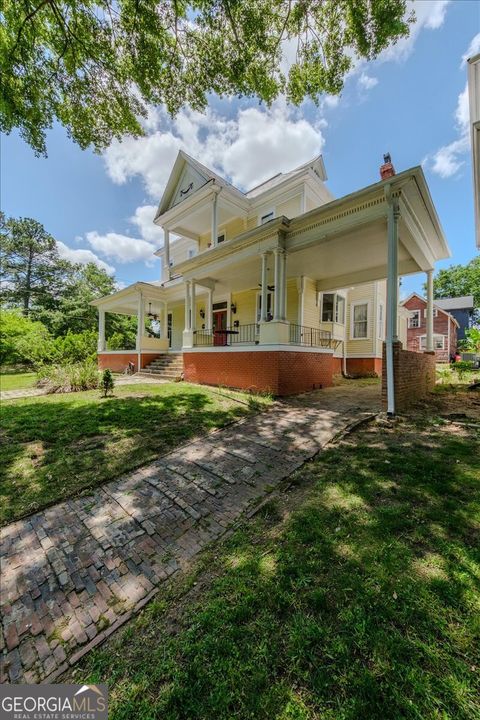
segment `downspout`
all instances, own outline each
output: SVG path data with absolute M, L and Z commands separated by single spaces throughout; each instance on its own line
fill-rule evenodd
M 397 232 L 398 206 L 394 202 L 392 195 L 391 183 L 387 183 L 385 187 L 385 196 L 388 204 L 387 221 L 387 306 L 388 314 L 387 318 L 386 359 L 387 403 L 387 413 L 390 417 L 395 415 L 395 396 L 393 350 L 393 344 L 396 339 L 396 315 L 398 311 L 397 305 L 398 285 L 398 243 Z

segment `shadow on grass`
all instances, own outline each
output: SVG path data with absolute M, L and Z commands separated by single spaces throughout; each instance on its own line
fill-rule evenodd
M 128 470 L 150 461 L 193 437 L 233 421 L 258 408 L 254 401 L 241 403 L 234 397 L 221 397 L 208 390 L 200 391 L 196 387 L 168 390 L 164 385 L 161 390 L 147 394 L 138 387 L 125 388 L 123 394 L 101 400 L 97 392 L 52 396 L 4 403 L 2 415 L 3 433 L 0 446 L 1 482 L 0 488 L 1 521 L 6 522 L 116 477 Z
M 75 680 L 109 683 L 112 719 L 160 718 L 167 720 L 202 718 L 362 720 L 414 719 L 473 720 L 480 716 L 478 591 L 480 574 L 479 529 L 480 442 L 472 433 L 459 437 L 418 425 L 400 429 L 363 431 L 296 473 L 300 496 L 308 482 L 314 489 L 290 516 L 286 499 L 277 511 L 271 507 L 204 560 L 204 588 L 178 612 L 176 599 L 156 601 L 117 639 L 89 656 Z

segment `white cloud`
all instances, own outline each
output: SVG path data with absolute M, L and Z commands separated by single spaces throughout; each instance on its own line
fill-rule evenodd
M 163 245 L 163 238 L 164 234 L 162 229 L 153 222 L 158 207 L 154 205 L 144 205 L 136 208 L 134 215 L 130 218 L 130 222 L 137 226 L 143 239 L 156 245 L 157 248 Z
M 281 171 L 289 170 L 313 157 L 320 152 L 324 142 L 319 122 L 316 127 L 280 100 L 268 109 L 250 108 L 239 110 L 235 118 L 226 118 L 208 108 L 205 114 L 187 110 L 181 112 L 168 128 L 164 113 L 157 111 L 149 117 L 149 134 L 141 138 L 126 138 L 121 142 L 114 142 L 104 155 L 107 171 L 113 181 L 120 184 L 135 176 L 141 177 L 150 196 L 158 201 L 162 193 L 179 149 L 183 149 L 208 166 L 231 178 L 233 183 L 245 188 L 252 186 Z
M 132 237 L 113 232 L 109 232 L 105 234 L 100 234 L 96 231 L 91 231 L 86 234 L 87 241 L 94 250 L 109 258 L 114 259 L 123 264 L 124 263 L 143 261 L 148 264 L 152 263 L 155 259 L 153 254 L 157 247 L 151 243 L 145 240 Z
M 463 91 L 459 94 L 455 114 L 455 118 L 458 135 L 457 139 L 437 150 L 432 156 L 426 158 L 426 165 L 431 167 L 431 170 L 443 178 L 448 178 L 454 176 L 464 164 L 463 155 L 468 152 L 470 144 L 469 135 L 468 85 L 466 85 Z
M 425 23 L 425 27 L 432 29 L 436 29 L 440 28 L 443 24 L 445 19 L 446 10 L 450 0 L 437 0 L 432 2 L 428 13 L 426 17 Z M 415 7 L 418 7 L 419 3 L 416 3 Z M 422 1 L 425 3 L 425 0 Z
M 480 33 L 479 33 L 473 37 L 471 42 L 466 52 L 462 57 L 461 68 L 465 67 L 468 59 L 474 56 L 480 52 Z
M 73 263 L 86 264 L 93 263 L 111 275 L 115 274 L 115 268 L 102 260 L 89 249 L 74 249 L 69 247 L 61 241 L 57 241 L 57 246 L 60 257 Z
M 408 37 L 402 38 L 381 53 L 379 59 L 383 61 L 404 61 L 409 57 L 413 50 L 416 41 L 420 32 L 425 28 L 433 30 L 439 29 L 443 25 L 450 0 L 426 0 L 416 1 L 408 0 L 406 15 L 409 16 L 412 10 L 415 12 L 416 21 L 410 25 L 410 32 Z
M 358 80 L 359 85 L 365 90 L 370 90 L 378 84 L 378 79 L 374 77 L 369 76 L 364 72 L 362 72 Z

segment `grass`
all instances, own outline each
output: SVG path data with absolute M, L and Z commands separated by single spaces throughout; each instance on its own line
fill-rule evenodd
M 444 420 L 441 404 L 449 399 L 443 394 L 435 399 L 436 408 L 412 415 L 397 425 L 380 421 L 352 435 L 294 474 L 292 490 L 271 501 L 255 519 L 244 524 L 225 543 L 212 549 L 180 586 L 175 584 L 160 594 L 130 625 L 101 648 L 91 652 L 65 681 L 109 683 L 109 716 L 114 720 L 228 720 L 472 720 L 480 718 L 480 552 L 478 540 L 480 513 L 480 440 L 477 428 Z M 463 407 L 474 407 L 476 423 L 480 418 L 479 400 L 464 392 Z
M 12 373 L 0 374 L 0 391 L 19 390 L 27 389 L 33 387 L 36 380 L 36 373 L 32 372 L 23 372 L 19 373 Z
M 5 523 L 112 479 L 129 470 L 153 460 L 183 442 L 240 418 L 250 412 L 268 405 L 269 399 L 233 391 L 209 389 L 191 385 L 173 384 L 118 386 L 112 398 L 102 399 L 98 390 L 85 392 L 2 401 L 2 433 L 0 445 L 0 521 Z

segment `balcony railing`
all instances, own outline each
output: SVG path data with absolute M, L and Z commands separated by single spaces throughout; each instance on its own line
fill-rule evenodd
M 294 324 L 290 324 L 289 329 L 289 343 L 297 345 L 332 349 L 336 349 L 341 341 L 332 338 L 331 332 L 314 328 Z
M 241 344 L 258 344 L 259 340 L 259 326 L 256 322 L 227 328 L 219 330 L 197 330 L 194 334 L 194 346 L 229 346 Z

